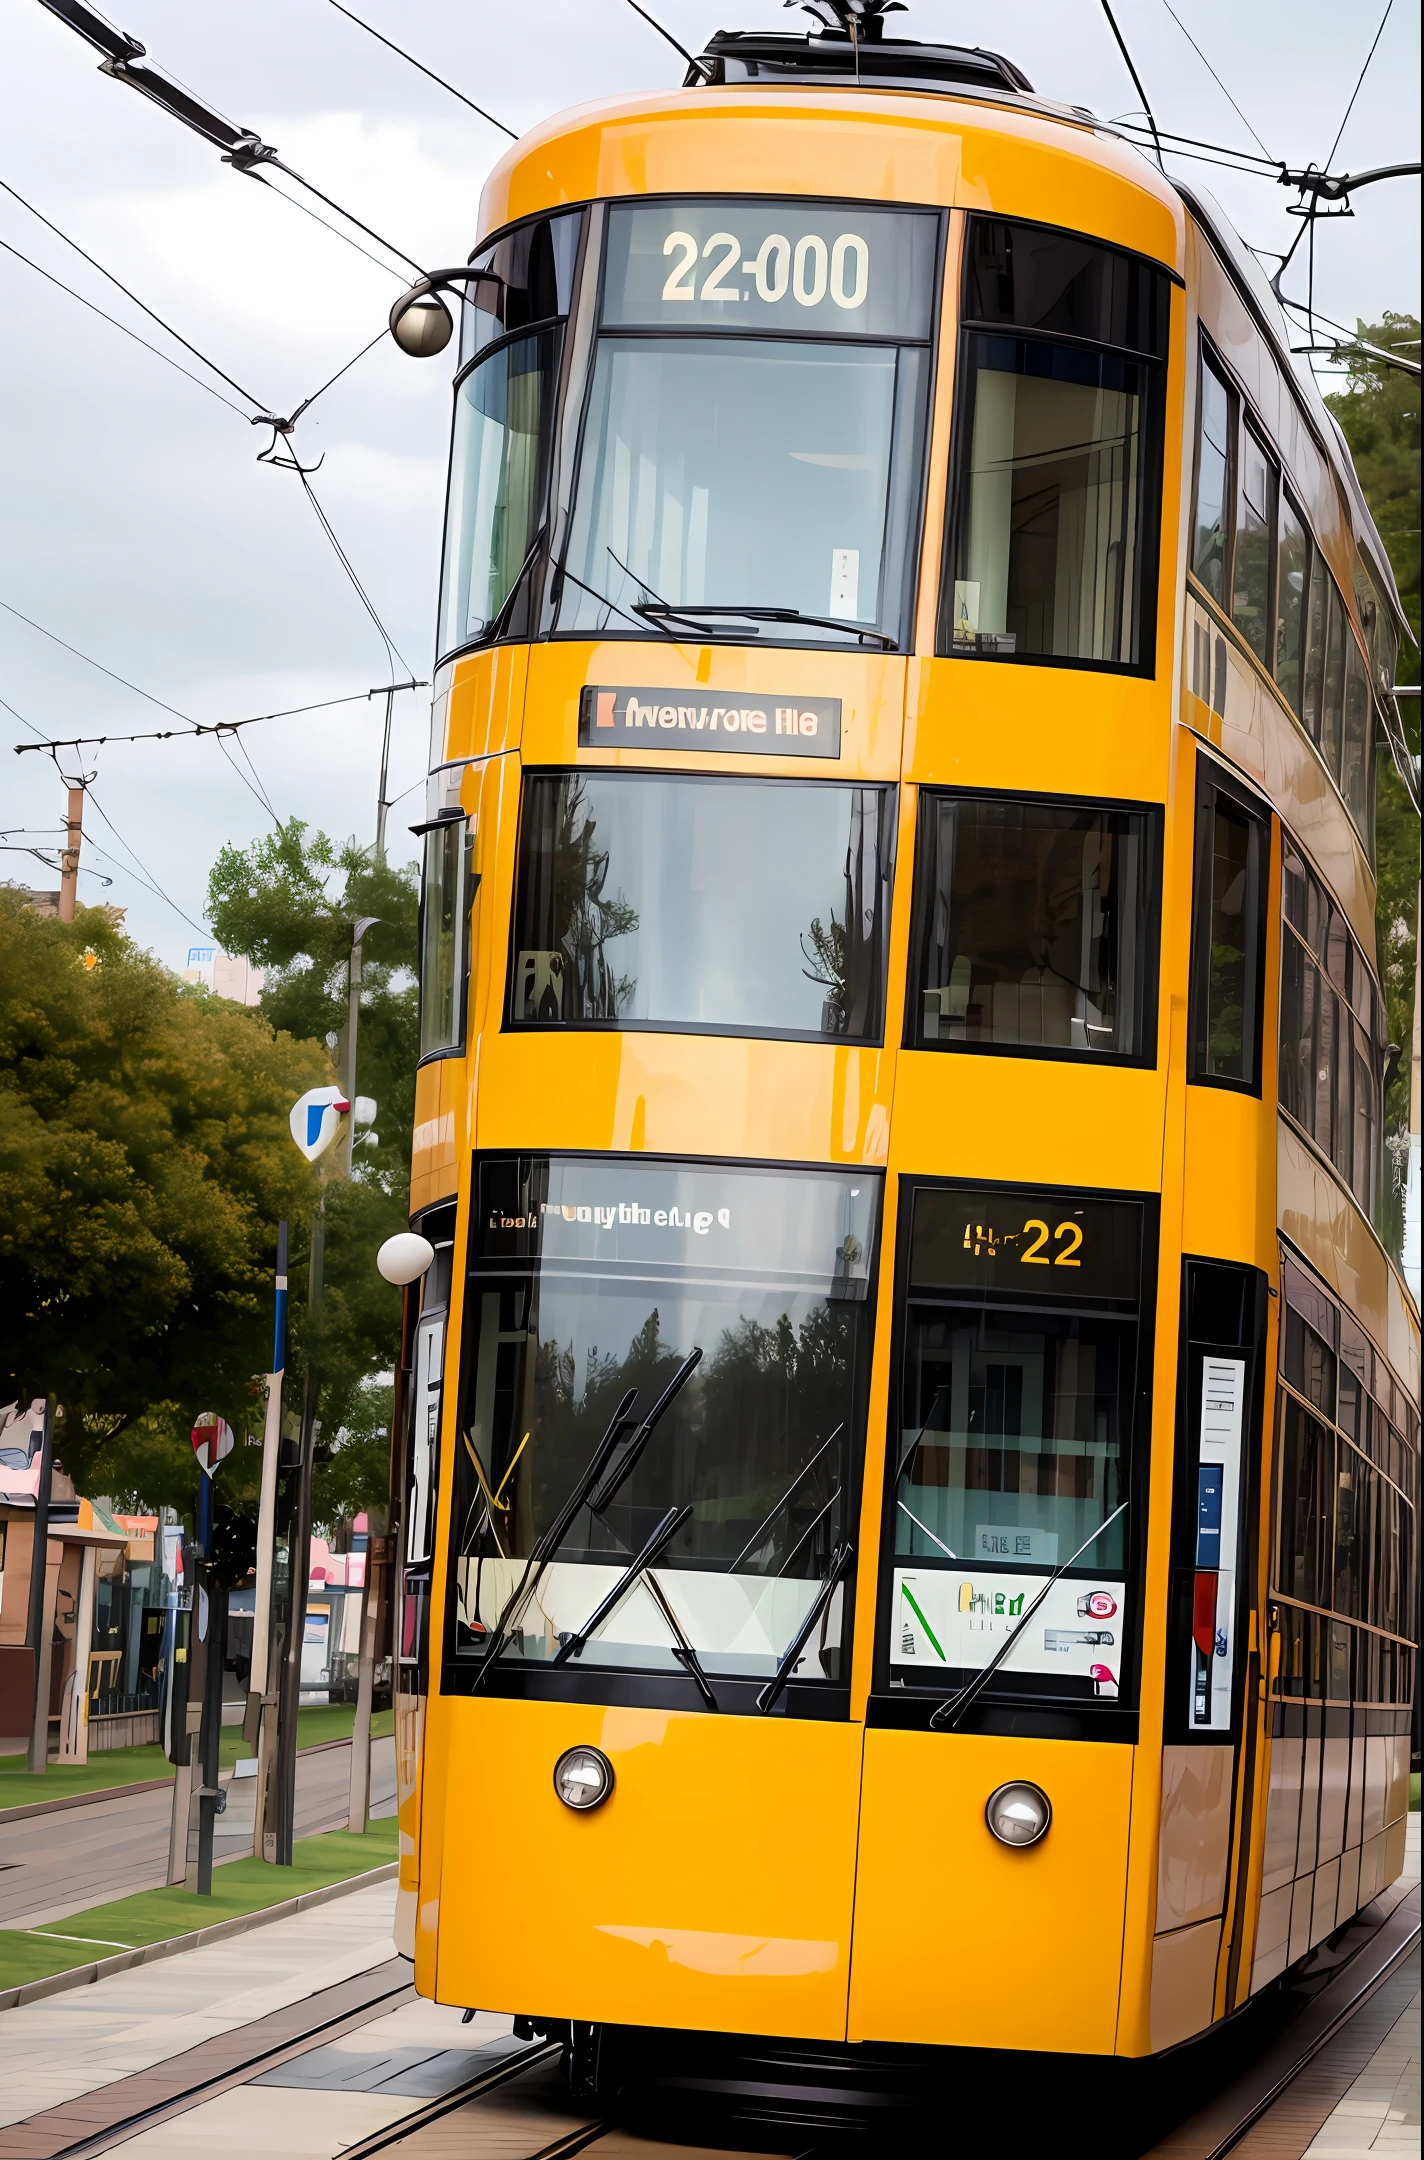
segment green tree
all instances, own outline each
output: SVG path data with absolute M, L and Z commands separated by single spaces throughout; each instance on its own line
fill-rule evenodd
M 191 1508 L 195 1473 L 187 1433 L 198 1411 L 219 1410 L 240 1435 L 262 1425 L 251 1377 L 269 1366 L 275 1225 L 285 1215 L 299 1231 L 311 1216 L 317 1180 L 291 1144 L 286 1118 L 295 1095 L 326 1076 L 321 1049 L 274 1028 L 266 1017 L 185 986 L 114 928 L 102 910 L 81 910 L 72 926 L 28 912 L 20 890 L 0 887 L 0 1374 L 5 1400 L 53 1391 L 64 1406 L 57 1451 L 82 1490 L 140 1495 L 150 1504 Z M 224 1471 L 225 1499 L 256 1485 L 257 1454 L 239 1449 Z
M 375 1272 L 375 1252 L 385 1238 L 406 1227 L 418 1040 L 417 943 L 418 893 L 414 868 L 394 869 L 350 840 L 341 847 L 295 818 L 246 848 L 224 847 L 211 871 L 208 916 L 221 945 L 265 970 L 261 1010 L 275 1028 L 324 1042 L 343 1070 L 353 923 L 361 916 L 377 918 L 365 935 L 357 1044 L 357 1090 L 376 1099 L 378 1144 L 356 1148 L 352 1180 L 326 1175 L 325 1292 L 318 1317 L 301 1335 L 315 1360 L 323 1438 L 313 1499 L 318 1517 L 385 1502 L 388 1435 L 376 1443 L 381 1377 L 392 1371 L 398 1351 L 401 1298 Z M 305 1278 L 292 1286 L 303 1305 Z
M 1388 553 L 1414 643 L 1405 642 L 1398 669 L 1403 680 L 1418 682 L 1421 590 L 1420 553 L 1420 381 L 1353 344 L 1340 347 L 1338 357 L 1346 364 L 1346 384 L 1326 400 L 1345 433 L 1367 501 Z M 1397 1131 L 1407 1123 L 1410 1045 L 1412 1041 L 1416 926 L 1420 868 L 1420 822 L 1390 761 L 1380 759 L 1377 820 L 1377 924 L 1381 973 L 1386 995 L 1391 1039 L 1404 1050 L 1386 1106 L 1386 1130 Z M 1418 318 L 1387 313 L 1380 324 L 1357 326 L 1361 341 L 1417 360 L 1420 353 Z M 1411 750 L 1420 751 L 1418 699 L 1399 701 Z

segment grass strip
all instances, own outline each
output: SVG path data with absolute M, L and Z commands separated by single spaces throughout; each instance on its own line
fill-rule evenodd
M 120 1949 L 151 1945 L 266 1908 L 387 1864 L 397 1857 L 398 1839 L 395 1818 L 373 1821 L 364 1838 L 342 1831 L 319 1834 L 295 1843 L 291 1868 L 276 1868 L 250 1857 L 221 1865 L 214 1871 L 212 1895 L 203 1899 L 177 1886 L 144 1892 L 78 1912 L 33 1930 L 0 1929 L 0 1992 L 113 1955 Z
M 127 1786 L 171 1777 L 172 1768 L 158 1745 L 147 1745 L 96 1753 L 85 1766 L 53 1762 L 43 1776 L 28 1773 L 25 1754 L 0 1756 L 0 1823 L 6 1809 L 41 1801 L 84 1796 L 120 1790 Z M 299 1710 L 298 1747 L 303 1748 L 350 1737 L 354 1722 L 353 1705 L 310 1705 Z M 224 1727 L 220 1747 L 220 1766 L 229 1770 L 239 1758 L 249 1755 L 239 1726 Z M 393 1713 L 389 1710 L 372 1715 L 373 1738 L 393 1733 Z

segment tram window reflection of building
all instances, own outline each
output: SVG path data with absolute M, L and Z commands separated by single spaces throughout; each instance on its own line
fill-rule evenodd
M 1284 922 L 1282 933 L 1279 1066 L 1279 1107 L 1312 1138 L 1349 1187 L 1364 1213 L 1381 1228 L 1393 1195 L 1382 1169 L 1382 1085 L 1387 1043 L 1387 1017 L 1383 996 L 1343 916 L 1288 834 L 1284 836 L 1282 884 Z
M 1060 1057 L 1150 1061 L 1156 1052 L 1155 988 L 1158 915 L 1159 820 L 1150 812 L 1022 797 L 962 796 L 921 792 L 908 1044 L 921 1048 L 1020 1051 Z
M 881 1038 L 895 800 L 893 790 L 834 783 L 586 771 L 526 776 L 514 919 L 509 1017 L 511 1026 L 654 1028 L 868 1041 Z
M 1265 895 L 1270 859 L 1270 813 L 1209 758 L 1198 756 L 1189 1024 L 1191 1043 L 1190 1080 L 1259 1094 L 1264 1001 Z
M 965 255 L 955 471 L 940 648 L 959 657 L 1027 660 L 1151 671 L 1163 440 L 1162 410 L 1168 323 L 1168 278 L 1154 265 L 1073 235 L 971 217 Z

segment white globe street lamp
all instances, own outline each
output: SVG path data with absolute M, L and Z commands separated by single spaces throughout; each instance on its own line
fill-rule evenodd
M 434 1248 L 428 1240 L 414 1232 L 401 1232 L 386 1240 L 379 1249 L 376 1258 L 377 1271 L 390 1284 L 402 1287 L 414 1282 L 427 1271 L 434 1258 Z

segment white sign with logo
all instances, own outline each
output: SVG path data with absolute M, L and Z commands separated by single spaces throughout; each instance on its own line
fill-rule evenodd
M 891 1623 L 891 1664 L 905 1670 L 982 1669 L 999 1651 L 1046 1583 L 1049 1575 L 999 1572 L 972 1567 L 963 1569 L 896 1568 Z M 1000 1668 L 1005 1673 L 1063 1674 L 1092 1680 L 1099 1696 L 1116 1696 L 1120 1679 L 1124 1630 L 1125 1583 L 1112 1579 L 1085 1580 L 1065 1577 L 1055 1583 Z
M 293 1106 L 288 1120 L 294 1143 L 308 1160 L 315 1160 L 329 1147 L 338 1134 L 340 1118 L 352 1107 L 339 1086 L 328 1086 L 307 1091 Z

